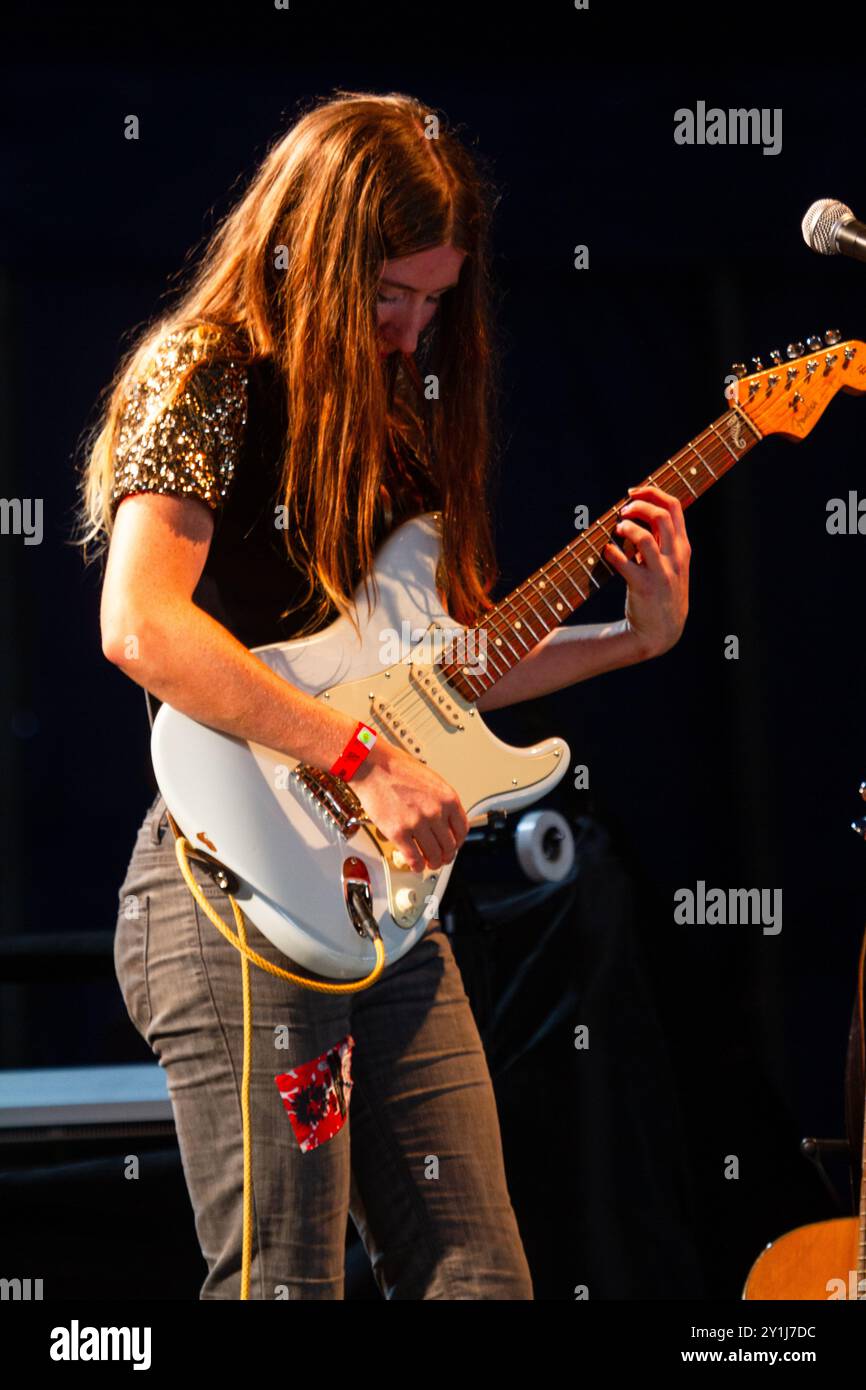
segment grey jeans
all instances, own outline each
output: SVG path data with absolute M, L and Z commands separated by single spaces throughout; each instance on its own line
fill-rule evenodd
M 319 995 L 250 965 L 253 1026 L 251 1091 L 253 1226 L 250 1298 L 343 1299 L 346 1221 L 351 1214 L 384 1298 L 532 1300 L 531 1278 L 506 1183 L 497 1109 L 484 1051 L 447 936 L 435 920 L 423 938 L 370 988 L 352 996 Z M 114 966 L 129 1016 L 164 1068 L 200 1247 L 208 1267 L 200 1299 L 239 1299 L 242 1249 L 243 1138 L 240 1102 L 243 1058 L 241 956 L 201 912 L 180 874 L 162 797 L 157 797 L 143 820 L 119 895 Z M 302 1150 L 274 1078 L 319 1057 L 352 1034 L 350 1093 L 342 1128 L 315 1148 Z M 230 903 L 197 864 L 192 871 L 227 926 L 236 929 Z M 292 964 L 246 919 L 249 946 L 285 969 Z

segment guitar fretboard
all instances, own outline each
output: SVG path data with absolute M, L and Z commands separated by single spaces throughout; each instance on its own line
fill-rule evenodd
M 861 1158 L 860 1191 L 857 1256 L 857 1280 L 856 1299 L 861 1300 L 866 1300 L 866 1112 L 864 1112 L 864 1125 Z M 861 1037 L 863 1024 L 861 1017 Z
M 630 498 L 624 497 L 487 613 L 483 623 L 460 637 L 460 660 L 447 645 L 438 664 L 449 683 L 469 702 L 477 700 L 595 592 L 616 571 L 604 560 L 603 549 L 608 540 L 623 544 L 614 531 Z M 646 479 L 644 485 L 654 485 L 677 497 L 685 509 L 704 493 L 763 437 L 746 413 L 733 407 Z M 466 651 L 486 653 L 486 664 L 467 664 Z

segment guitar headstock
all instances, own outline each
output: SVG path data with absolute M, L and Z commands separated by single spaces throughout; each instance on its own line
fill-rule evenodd
M 841 390 L 858 394 L 866 392 L 866 344 L 858 340 L 841 341 L 838 331 L 828 329 L 823 338 L 815 337 L 788 345 L 784 361 L 778 349 L 770 353 L 771 366 L 765 369 L 759 358 L 753 358 L 756 369 L 751 375 L 743 363 L 732 364 L 736 380 L 731 381 L 725 392 L 730 405 L 736 404 L 754 423 L 763 435 L 781 434 L 793 440 L 805 438 L 815 426 L 832 398 Z

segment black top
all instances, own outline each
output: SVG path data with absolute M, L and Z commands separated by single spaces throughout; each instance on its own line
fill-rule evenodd
M 124 496 L 147 491 L 198 496 L 215 512 L 215 527 L 203 572 L 192 598 L 249 648 L 291 639 L 314 613 L 315 596 L 302 608 L 285 612 L 305 591 L 306 581 L 287 553 L 283 531 L 275 525 L 276 508 L 284 501 L 280 482 L 286 426 L 285 394 L 271 358 L 244 365 L 229 359 L 216 359 L 194 330 L 180 330 L 162 341 L 147 375 L 129 391 L 121 417 L 112 496 L 112 512 Z M 375 549 L 406 518 L 442 507 L 435 485 L 415 458 L 391 453 L 387 461 L 384 496 L 380 495 L 373 524 Z M 168 407 L 161 400 L 172 377 L 192 364 L 194 369 L 182 391 Z M 320 630 L 338 616 L 333 605 L 314 630 Z M 352 565 L 356 587 L 363 577 L 358 563 Z

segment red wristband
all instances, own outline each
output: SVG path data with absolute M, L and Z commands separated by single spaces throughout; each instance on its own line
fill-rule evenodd
M 344 781 L 349 781 L 375 744 L 378 736 L 376 731 L 365 724 L 359 721 L 348 743 L 330 770 L 331 774 L 338 776 Z

